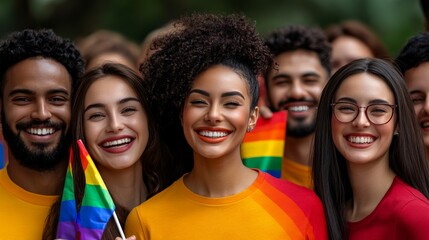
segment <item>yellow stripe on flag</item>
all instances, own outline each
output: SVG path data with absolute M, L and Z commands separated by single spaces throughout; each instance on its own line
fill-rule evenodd
M 284 141 L 282 140 L 267 140 L 263 141 L 255 141 L 243 143 L 241 147 L 242 158 L 246 159 L 247 158 L 259 157 L 264 156 L 271 156 L 276 157 L 280 156 L 283 157 L 284 145 Z
M 107 188 L 99 173 L 96 169 L 95 165 L 89 154 L 86 157 L 88 164 L 87 168 L 85 172 L 86 184 L 95 185 L 100 185 L 100 187 L 107 190 Z

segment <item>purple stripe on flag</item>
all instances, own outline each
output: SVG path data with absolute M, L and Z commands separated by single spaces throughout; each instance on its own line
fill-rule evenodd
M 76 231 L 75 222 L 73 221 L 71 222 L 59 222 L 57 232 L 57 238 L 60 239 L 75 240 L 76 235 Z
M 93 239 L 101 239 L 102 235 L 103 235 L 104 229 L 94 229 L 80 228 L 80 239 L 84 240 Z

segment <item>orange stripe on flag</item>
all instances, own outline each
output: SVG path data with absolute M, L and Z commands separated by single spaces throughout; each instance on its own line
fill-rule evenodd
M 280 129 L 275 129 L 264 131 L 260 131 L 260 129 L 257 129 L 259 130 L 251 133 L 253 134 L 246 134 L 244 140 L 243 138 L 243 142 L 261 141 L 266 140 L 283 140 L 285 136 L 285 132 L 284 128 L 278 128 Z

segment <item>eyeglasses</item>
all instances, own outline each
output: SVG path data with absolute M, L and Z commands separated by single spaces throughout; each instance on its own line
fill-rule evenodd
M 363 106 L 359 106 L 353 103 L 343 102 L 339 102 L 331 104 L 334 114 L 337 120 L 343 123 L 348 123 L 354 121 L 357 117 L 359 115 L 360 109 L 365 109 L 365 113 L 366 117 L 372 124 L 377 125 L 382 125 L 388 123 L 392 118 L 395 109 L 398 105 L 382 104 L 371 104 L 365 107 Z

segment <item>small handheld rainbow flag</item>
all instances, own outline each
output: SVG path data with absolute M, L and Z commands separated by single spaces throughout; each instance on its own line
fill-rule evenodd
M 69 162 L 67 172 L 66 171 L 65 183 L 62 198 L 60 212 L 60 216 L 57 231 L 57 238 L 62 239 L 76 239 L 76 224 L 77 214 L 75 198 L 74 193 L 74 188 L 72 172 L 73 156 L 73 152 L 71 147 L 70 149 Z
M 57 232 L 57 238 L 64 239 L 75 239 L 96 240 L 100 240 L 102 236 L 107 223 L 114 213 L 115 206 L 106 186 L 93 161 L 87 151 L 82 141 L 78 139 L 79 153 L 81 162 L 84 172 L 86 181 L 84 194 L 79 212 L 76 215 L 76 205 L 74 195 L 73 177 L 71 169 L 72 157 L 70 153 L 69 169 L 67 172 L 65 185 L 62 200 L 60 214 L 60 220 Z M 119 224 L 120 232 L 123 232 Z
M 274 112 L 273 115 L 270 119 L 259 118 L 253 131 L 246 134 L 241 147 L 241 152 L 244 164 L 248 167 L 253 168 L 257 168 L 274 176 L 280 178 L 281 174 L 281 168 L 283 156 L 286 133 L 287 111 Z
M 80 157 L 86 180 L 85 191 L 83 198 L 81 207 L 77 217 L 78 227 L 79 225 L 81 239 L 101 239 L 105 227 L 107 223 L 112 216 L 115 208 L 115 206 L 106 186 L 93 161 L 87 151 L 82 141 L 78 140 L 78 144 L 80 152 Z

